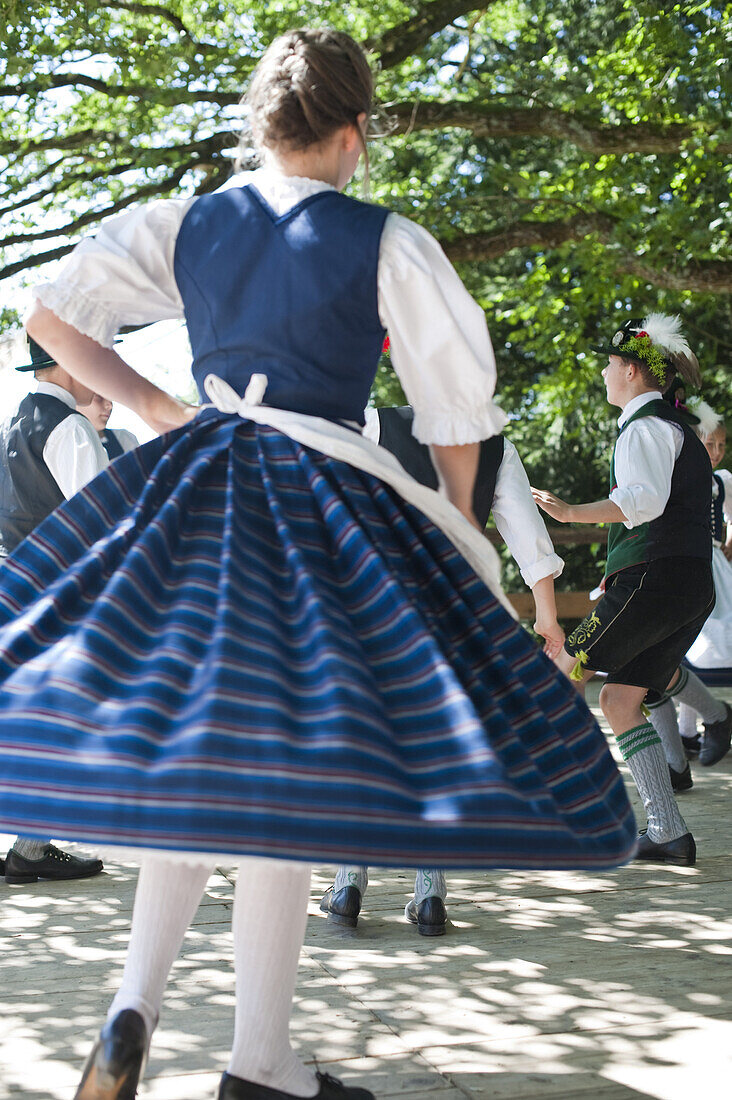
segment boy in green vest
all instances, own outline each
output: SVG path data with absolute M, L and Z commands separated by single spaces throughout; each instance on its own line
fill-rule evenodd
M 534 490 L 536 502 L 559 522 L 610 523 L 604 597 L 569 637 L 556 662 L 581 689 L 596 671 L 608 673 L 599 700 L 643 801 L 648 821 L 640 834 L 637 859 L 692 866 L 696 856 L 695 842 L 677 808 L 661 740 L 644 713 L 644 702 L 659 699 L 677 676 L 677 669 L 715 603 L 711 566 L 710 498 L 711 466 L 703 445 L 686 421 L 663 397 L 677 373 L 695 387 L 700 381 L 698 363 L 680 329 L 680 318 L 653 313 L 641 321 L 629 319 L 615 332 L 609 345 L 594 349 L 610 356 L 603 373 L 609 403 L 622 409 L 607 499 L 573 506 L 544 491 Z

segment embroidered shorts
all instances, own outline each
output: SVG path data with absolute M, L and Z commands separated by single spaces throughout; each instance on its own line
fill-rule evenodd
M 652 697 L 663 694 L 676 669 L 699 633 L 715 602 L 711 565 L 701 558 L 675 557 L 659 559 L 622 570 L 608 579 L 605 593 L 595 608 L 567 638 L 565 649 L 571 655 L 581 660 L 583 669 L 607 673 L 607 681 L 648 688 Z

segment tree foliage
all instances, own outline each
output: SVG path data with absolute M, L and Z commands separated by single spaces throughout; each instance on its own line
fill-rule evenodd
M 372 198 L 417 220 L 437 235 L 487 315 L 497 354 L 502 402 L 514 420 L 511 431 L 536 481 L 580 500 L 601 494 L 614 416 L 605 403 L 599 361 L 587 349 L 614 328 L 617 317 L 657 310 L 681 313 L 704 367 L 706 399 L 728 414 L 732 326 L 730 59 L 732 4 L 641 0 L 484 0 L 480 6 L 456 0 L 367 0 L 358 4 L 325 0 L 190 0 L 27 3 L 5 1 L 0 78 L 0 278 L 36 280 L 38 266 L 65 253 L 103 217 L 151 197 L 213 190 L 227 178 L 242 119 L 239 97 L 261 53 L 275 35 L 295 25 L 328 24 L 346 30 L 368 46 L 377 74 L 377 92 L 384 137 L 372 146 Z M 385 359 L 377 378 L 376 401 L 398 399 L 398 385 Z

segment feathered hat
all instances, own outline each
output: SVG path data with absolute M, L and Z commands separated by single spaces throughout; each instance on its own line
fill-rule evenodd
M 626 321 L 616 330 L 608 345 L 596 345 L 593 350 L 628 359 L 646 365 L 662 386 L 677 372 L 687 384 L 697 388 L 702 383 L 698 361 L 681 330 L 681 318 L 677 315 L 673 316 L 660 313 L 651 313 L 642 319 L 633 318 Z
M 709 404 L 700 398 L 697 397 L 690 400 L 689 405 L 698 422 L 698 432 L 704 438 L 713 433 L 723 422 L 722 416 L 715 411 Z

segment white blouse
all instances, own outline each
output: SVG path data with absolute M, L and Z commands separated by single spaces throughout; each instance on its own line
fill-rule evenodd
M 382 234 L 378 268 L 378 304 L 381 321 L 390 336 L 392 361 L 408 400 L 415 410 L 413 432 L 420 443 L 454 446 L 478 441 L 501 432 L 507 418 L 492 400 L 496 381 L 495 359 L 483 311 L 470 296 L 437 242 L 428 232 L 400 215 L 388 214 Z M 173 261 L 177 234 L 193 199 L 158 200 L 103 222 L 96 236 L 81 241 L 54 282 L 35 287 L 36 299 L 66 322 L 107 348 L 122 324 L 141 325 L 164 319 L 183 317 L 183 305 L 174 276 Z M 279 216 L 311 194 L 334 189 L 323 181 L 285 176 L 268 167 L 233 177 L 221 190 L 252 183 Z
M 619 436 L 615 451 L 615 475 L 616 485 L 609 497 L 621 510 L 626 518 L 623 524 L 629 529 L 658 518 L 665 510 L 670 494 L 674 466 L 683 445 L 683 431 L 677 424 L 655 417 L 643 417 L 629 425 Z M 618 422 L 620 429 L 635 412 L 648 402 L 662 399 L 662 393 L 655 391 L 639 395 L 626 405 Z
M 65 418 L 50 432 L 43 449 L 43 460 L 66 499 L 73 496 L 108 465 L 108 458 L 95 429 L 86 417 L 77 412 L 73 396 L 66 390 L 54 383 L 39 381 L 36 386 L 36 393 L 49 395 L 61 401 L 75 412 Z

